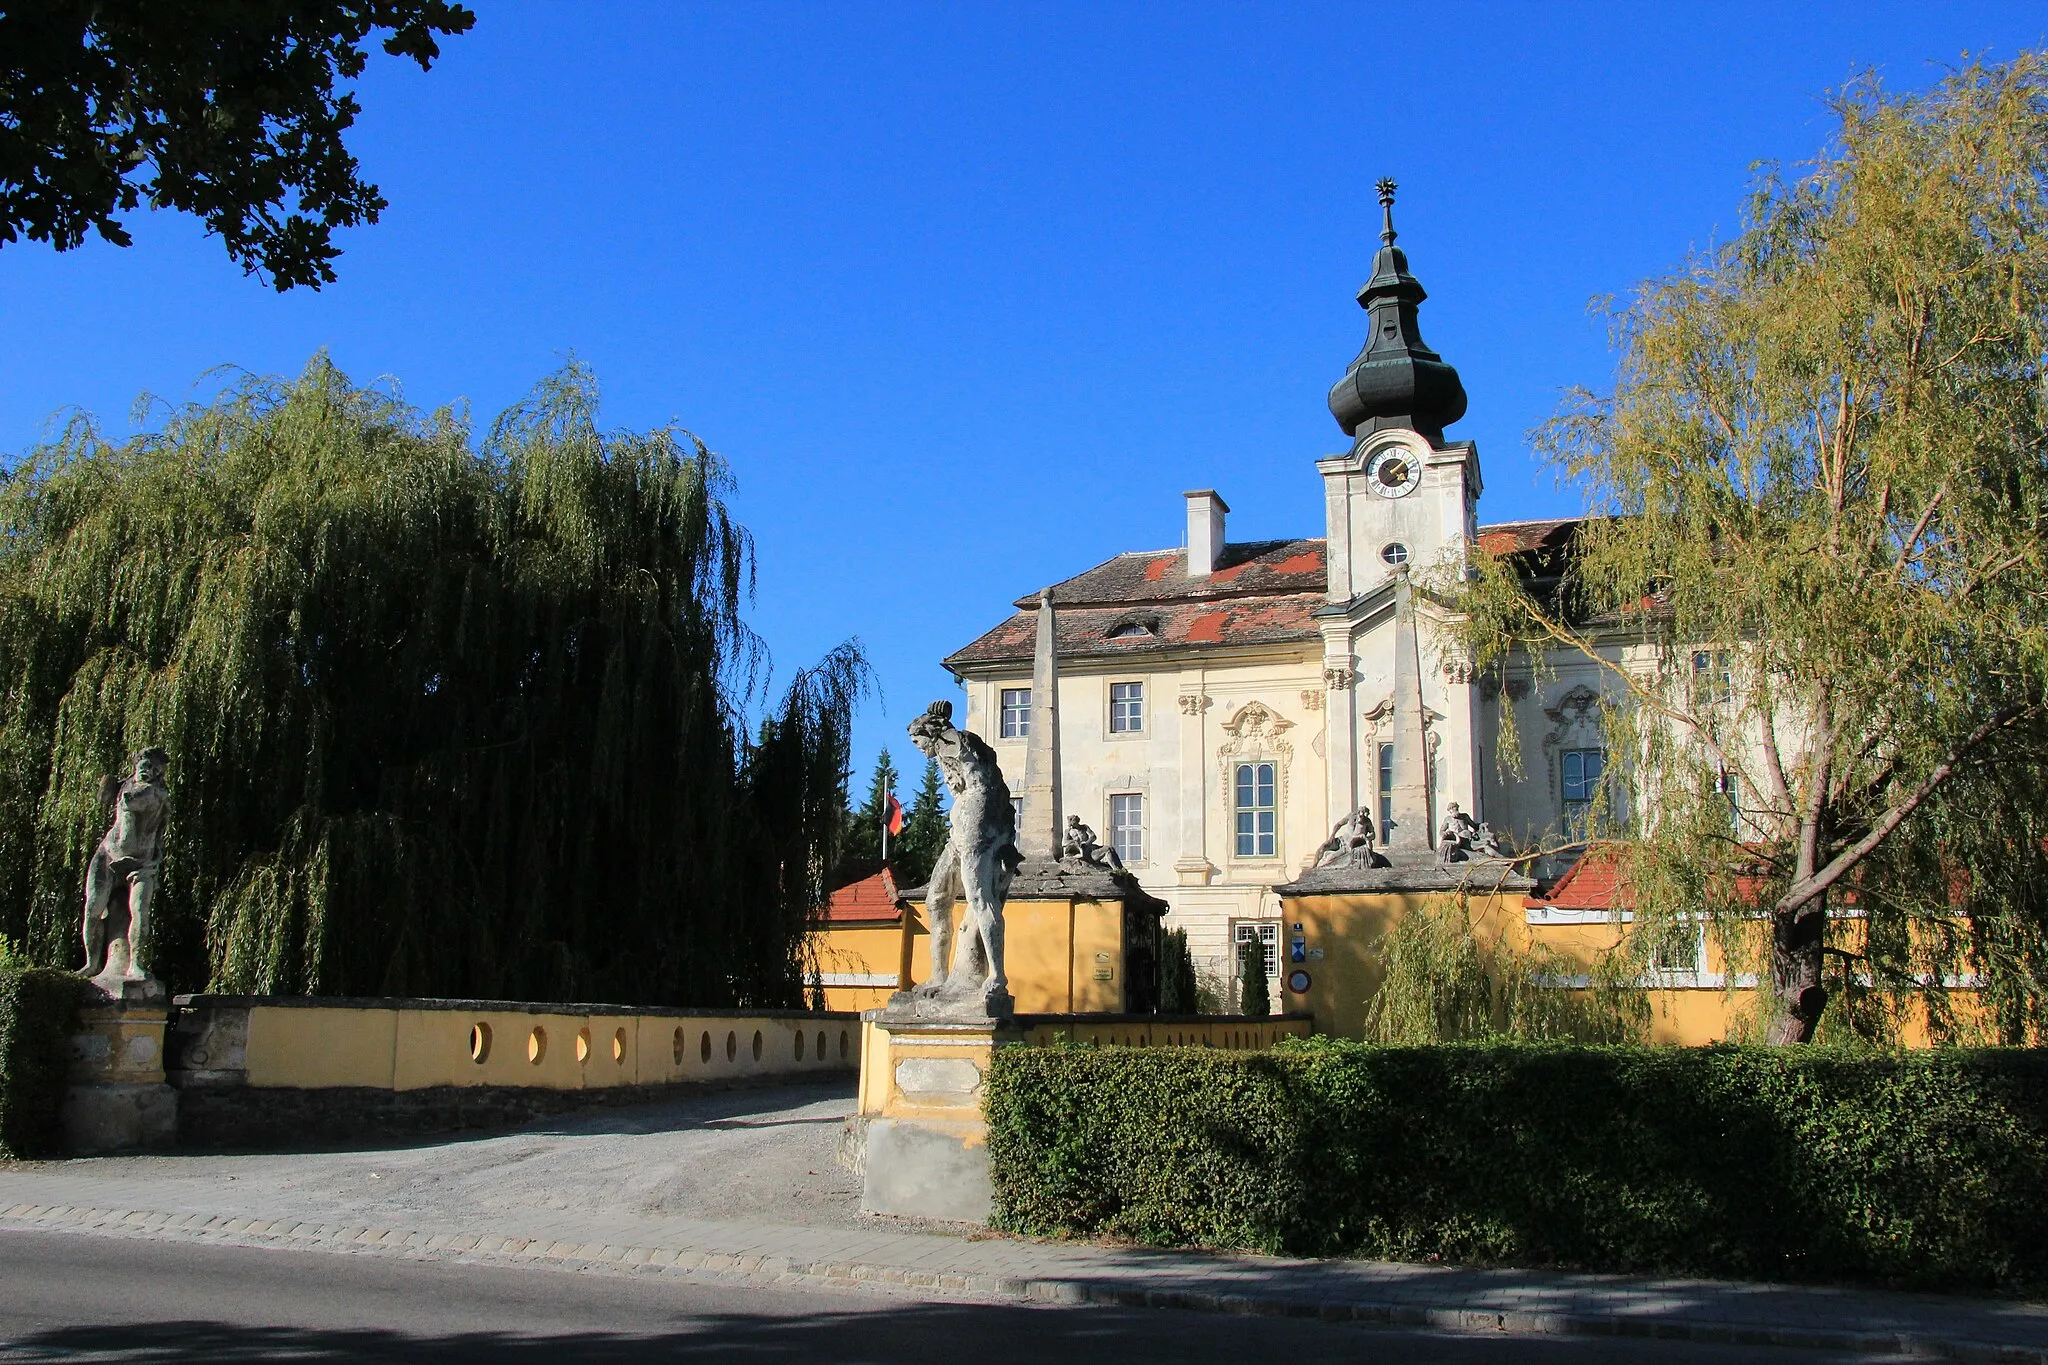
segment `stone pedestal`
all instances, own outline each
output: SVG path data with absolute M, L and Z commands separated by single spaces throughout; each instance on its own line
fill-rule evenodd
M 176 1135 L 176 1091 L 165 1082 L 164 1050 L 169 1001 L 163 984 L 155 981 L 127 981 L 80 1008 L 78 1030 L 72 1037 L 70 1079 L 62 1114 L 66 1149 L 77 1155 L 172 1145 Z
M 922 1018 L 912 1010 L 894 1006 L 865 1013 L 869 1028 L 862 1059 L 860 1128 L 864 1131 L 862 1208 L 869 1213 L 986 1223 L 992 1199 L 982 1102 L 983 1087 L 994 1048 L 1023 1041 L 1011 1018 Z

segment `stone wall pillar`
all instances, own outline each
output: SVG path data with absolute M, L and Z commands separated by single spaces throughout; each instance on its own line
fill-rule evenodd
M 873 1030 L 863 1051 L 858 1126 L 862 1132 L 863 1210 L 873 1213 L 985 1224 L 990 1214 L 992 1195 L 982 1102 L 984 1086 L 994 1048 L 1023 1040 L 1011 1019 L 945 1020 L 915 1019 L 884 1009 L 865 1013 Z
M 164 1054 L 169 1002 L 163 984 L 155 981 L 122 982 L 121 997 L 86 1003 L 79 1011 L 78 1030 L 72 1037 L 70 1077 L 62 1112 L 65 1148 L 74 1155 L 173 1145 L 176 1137 L 177 1092 L 165 1081 Z

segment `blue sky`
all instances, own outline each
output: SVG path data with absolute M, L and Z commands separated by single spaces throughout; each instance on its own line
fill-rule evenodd
M 137 215 L 134 248 L 0 249 L 0 455 L 26 451 L 56 414 L 82 407 L 120 435 L 141 392 L 181 402 L 211 366 L 293 374 L 322 346 L 359 381 L 390 375 L 423 407 L 467 399 L 482 423 L 573 352 L 598 372 L 611 426 L 682 422 L 730 460 L 761 557 L 755 619 L 783 678 L 850 634 L 865 642 L 882 688 L 856 733 L 856 790 L 879 743 L 905 756 L 902 726 L 932 698 L 959 696 L 937 660 L 1005 615 L 1009 600 L 1121 551 L 1179 544 L 1183 489 L 1216 486 L 1230 502 L 1233 540 L 1321 533 L 1315 459 L 1344 445 L 1323 400 L 1364 336 L 1353 297 L 1375 245 L 1374 179 L 1399 178 L 1401 240 L 1427 289 L 1423 335 L 1461 370 L 1472 406 L 1450 435 L 1479 442 L 1489 521 L 1572 510 L 1574 500 L 1528 458 L 1525 436 L 1570 384 L 1602 385 L 1611 367 L 1602 326 L 1587 307 L 1735 227 L 1752 162 L 1811 156 L 1830 126 L 1822 94 L 1867 65 L 1898 86 L 1924 85 L 1967 50 L 2005 58 L 2048 37 L 2048 15 L 2037 4 L 1333 5 L 1237 4 L 473 4 L 481 18 L 429 74 L 380 56 L 365 79 L 353 147 L 392 204 L 380 225 L 345 234 L 338 285 L 280 296 L 242 275 L 187 217 Z

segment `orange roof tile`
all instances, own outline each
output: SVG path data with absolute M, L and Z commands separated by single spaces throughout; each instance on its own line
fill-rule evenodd
M 830 924 L 877 923 L 898 920 L 902 912 L 897 903 L 898 891 L 891 870 L 885 867 L 872 875 L 841 887 L 832 893 L 824 914 L 825 921 Z

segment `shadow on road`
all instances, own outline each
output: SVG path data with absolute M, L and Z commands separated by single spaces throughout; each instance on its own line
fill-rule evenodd
M 1317 1323 L 1170 1314 L 926 1304 L 868 1312 L 810 1314 L 797 1318 L 734 1313 L 696 1315 L 687 1326 L 655 1333 L 589 1331 L 530 1335 L 501 1330 L 422 1336 L 379 1329 L 322 1330 L 186 1321 L 53 1329 L 0 1345 L 0 1361 L 68 1360 L 150 1365 L 190 1362 L 465 1362 L 613 1364 L 705 1359 L 824 1364 L 970 1357 L 979 1365 L 1109 1362 L 1119 1365 L 1281 1358 L 1295 1365 L 1311 1362 L 1537 1363 L 1655 1361 L 1717 1365 L 1722 1362 L 1780 1361 L 1825 1365 L 1882 1359 L 1825 1352 L 1787 1352 L 1668 1343 L 1439 1335 Z

